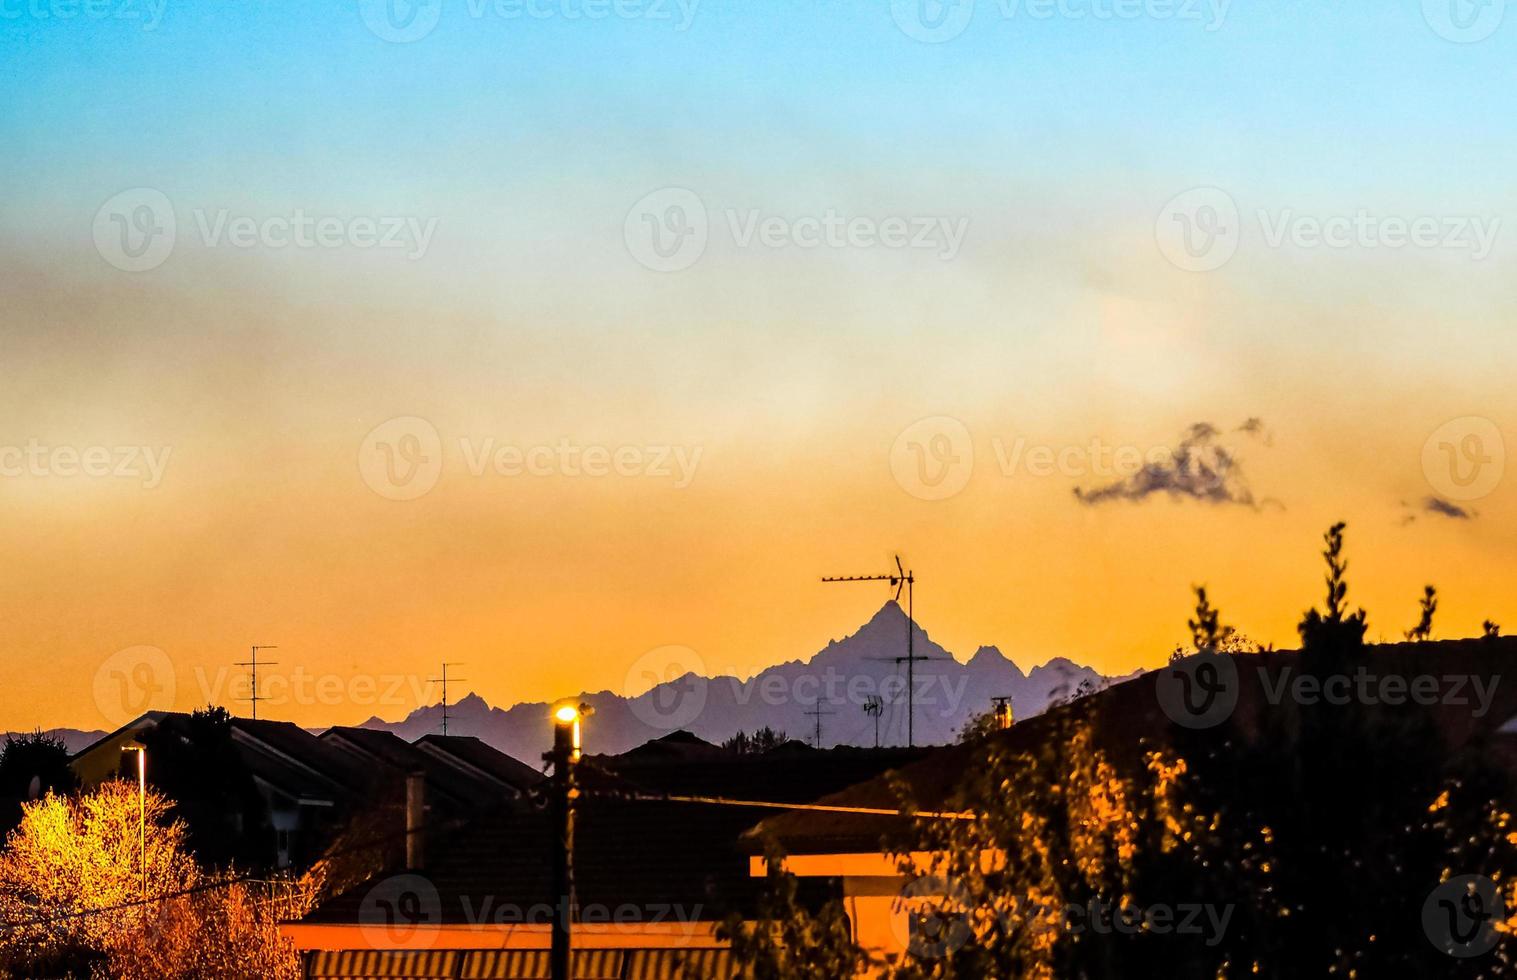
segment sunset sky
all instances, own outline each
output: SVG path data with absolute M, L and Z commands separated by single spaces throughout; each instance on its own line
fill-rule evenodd
M 1063 655 L 1111 673 L 1159 665 L 1184 637 L 1192 583 L 1207 583 L 1226 620 L 1258 641 L 1290 646 L 1302 611 L 1319 600 L 1321 532 L 1348 520 L 1351 600 L 1368 608 L 1371 637 L 1400 638 L 1426 582 L 1440 589 L 1437 635 L 1475 635 L 1487 617 L 1517 629 L 1517 484 L 1505 448 L 1517 446 L 1517 219 L 1511 93 L 1517 80 L 1517 15 L 1479 37 L 1438 16 L 1439 2 L 1208 4 L 1137 4 L 1138 16 L 1096 16 L 1111 0 L 1070 1 L 1049 17 L 982 0 L 954 37 L 933 36 L 899 3 L 628 0 L 603 19 L 588 0 L 435 0 L 394 17 L 378 3 L 108 1 L 112 17 L 60 16 L 52 0 L 0 4 L 0 258 L 0 504 L 6 539 L 3 728 L 116 726 L 115 672 L 163 662 L 117 651 L 157 647 L 172 667 L 170 708 L 231 699 L 249 643 L 278 644 L 268 676 L 321 678 L 327 693 L 292 696 L 264 711 L 308 726 L 406 715 L 444 659 L 492 704 L 640 687 L 633 665 L 650 648 L 689 647 L 699 669 L 743 674 L 814 651 L 859 626 L 890 596 L 885 586 L 821 586 L 819 575 L 884 571 L 899 552 L 918 574 L 916 613 L 932 637 L 963 658 L 990 643 L 1026 667 Z M 1221 492 L 1088 495 L 1119 482 L 1113 456 L 1158 457 L 1203 421 L 1238 462 Z M 673 254 L 647 236 L 700 229 Z M 1350 223 L 1346 245 L 1312 234 Z

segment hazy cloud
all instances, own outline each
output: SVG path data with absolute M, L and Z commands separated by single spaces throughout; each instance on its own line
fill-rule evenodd
M 1429 496 L 1424 499 L 1422 508 L 1425 512 L 1459 520 L 1470 520 L 1476 516 L 1476 512 L 1435 496 Z
M 1095 505 L 1115 500 L 1140 502 L 1160 492 L 1173 498 L 1188 499 L 1214 504 L 1233 504 L 1258 509 L 1259 503 L 1247 485 L 1237 455 L 1219 442 L 1220 430 L 1209 422 L 1198 422 L 1191 426 L 1167 458 L 1150 462 L 1135 474 L 1107 485 L 1088 489 L 1076 487 L 1073 493 L 1082 504 Z M 1251 418 L 1237 429 L 1253 436 L 1265 432 L 1262 420 Z

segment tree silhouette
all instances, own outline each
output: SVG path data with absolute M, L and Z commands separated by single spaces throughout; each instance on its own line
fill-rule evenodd
M 1345 522 L 1337 522 L 1323 535 L 1326 546 L 1322 554 L 1328 568 L 1325 580 L 1327 591 L 1324 612 L 1313 608 L 1308 610 L 1298 627 L 1304 649 L 1340 649 L 1361 647 L 1367 626 L 1366 614 L 1362 608 L 1348 613 L 1346 599 L 1348 587 L 1346 579 L 1347 561 L 1343 556 Z
M 20 821 L 22 804 L 51 792 L 64 793 L 72 792 L 77 786 L 77 780 L 69 764 L 69 753 L 63 741 L 38 730 L 28 734 L 8 736 L 0 750 L 0 805 L 4 806 L 0 818 L 0 836 L 14 828 Z
M 1435 586 L 1427 585 L 1420 603 L 1420 617 L 1418 623 L 1410 630 L 1405 633 L 1405 638 L 1412 642 L 1426 642 L 1431 639 L 1433 619 L 1438 605 Z

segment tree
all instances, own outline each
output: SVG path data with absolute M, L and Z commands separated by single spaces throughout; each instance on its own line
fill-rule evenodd
M 1435 586 L 1427 585 L 1420 603 L 1420 616 L 1417 624 L 1405 633 L 1405 638 L 1411 642 L 1426 642 L 1431 639 L 1433 619 L 1438 605 Z
M 1500 625 L 1491 619 L 1486 619 L 1482 625 L 1482 634 L 1485 639 L 1495 639 L 1499 638 L 1501 629 Z
M 768 726 L 756 730 L 751 736 L 746 731 L 740 730 L 722 743 L 722 747 L 738 754 L 763 754 L 785 743 L 789 739 L 785 731 L 778 731 Z
M 8 735 L 0 752 L 0 821 L 0 834 L 6 833 L 20 822 L 22 804 L 51 792 L 66 793 L 75 789 L 78 781 L 69 765 L 70 755 L 63 741 L 38 731 L 18 736 Z
M 264 810 L 258 789 L 233 739 L 231 717 L 225 708 L 209 706 L 194 711 L 184 721 L 169 720 L 138 735 L 148 751 L 148 780 L 176 802 L 176 814 L 187 826 L 187 847 L 205 867 L 223 867 L 235 864 L 254 867 L 275 865 L 274 834 L 263 826 Z
M 1348 613 L 1346 599 L 1348 586 L 1346 580 L 1347 562 L 1343 555 L 1345 522 L 1337 522 L 1323 535 L 1326 546 L 1322 554 L 1329 568 L 1325 578 L 1327 589 L 1325 610 L 1320 612 L 1315 608 L 1308 610 L 1298 628 L 1305 649 L 1357 648 L 1363 645 L 1363 638 L 1367 628 L 1366 615 L 1363 609 Z
M 133 978 L 299 977 L 298 954 L 277 935 L 278 920 L 302 915 L 310 907 L 304 890 L 292 881 L 276 893 L 265 894 L 233 873 L 205 874 L 185 848 L 186 825 L 170 817 L 171 801 L 151 790 L 143 796 L 140 823 L 138 786 L 114 780 L 83 796 L 65 797 L 53 794 L 24 806 L 21 824 L 8 836 L 0 867 L 0 975 L 86 975 Z
M 1215 653 L 1225 638 L 1232 633 L 1232 628 L 1221 625 L 1219 611 L 1210 604 L 1206 586 L 1192 586 L 1196 597 L 1195 619 L 1188 620 L 1187 624 L 1192 634 L 1194 647 L 1198 653 Z

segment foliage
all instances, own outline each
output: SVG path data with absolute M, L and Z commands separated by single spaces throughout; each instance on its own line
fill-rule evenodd
M 140 824 L 138 788 L 132 783 L 116 780 L 77 798 L 51 795 L 25 806 L 21 824 L 8 836 L 0 868 L 0 972 L 31 976 L 40 974 L 137 978 L 299 977 L 298 957 L 277 935 L 278 920 L 304 913 L 310 903 L 297 885 L 248 882 L 231 871 L 206 875 L 186 849 L 186 826 L 170 817 L 170 801 L 151 790 L 143 796 Z
M 51 792 L 68 793 L 77 786 L 76 778 L 69 764 L 69 753 L 62 739 L 44 734 L 39 730 L 29 734 L 8 735 L 0 752 L 0 834 L 6 833 L 20 822 L 22 804 Z
M 1348 561 L 1343 557 L 1345 522 L 1337 522 L 1323 535 L 1326 546 L 1322 554 L 1328 568 L 1325 580 L 1327 591 L 1324 611 L 1309 609 L 1298 627 L 1304 648 L 1348 649 L 1362 646 L 1367 624 L 1364 609 L 1349 612 L 1346 605 L 1347 587 L 1346 574 Z
M 225 708 L 209 706 L 192 712 L 181 724 L 163 724 L 144 731 L 139 737 L 146 747 L 149 760 L 148 780 L 176 802 L 175 815 L 187 824 L 187 845 L 204 867 L 224 867 L 234 863 L 254 867 L 270 867 L 276 863 L 273 831 L 263 826 L 264 807 L 252 776 L 234 742 L 230 715 Z
M 778 731 L 768 726 L 756 730 L 751 736 L 742 729 L 723 742 L 722 747 L 738 754 L 763 754 L 785 743 L 789 739 L 785 731 Z
M 865 951 L 853 942 L 847 917 L 841 903 L 833 899 L 818 906 L 802 901 L 800 881 L 784 867 L 784 854 L 770 841 L 765 850 L 768 886 L 761 896 L 756 920 L 749 922 L 736 912 L 719 927 L 719 936 L 731 943 L 735 960 L 744 966 L 744 980 L 792 980 L 798 976 L 818 980 L 852 980 L 867 961 Z
M 1420 616 L 1417 624 L 1405 633 L 1405 638 L 1411 642 L 1426 642 L 1431 639 L 1433 618 L 1438 606 L 1436 588 L 1431 585 L 1426 585 L 1420 604 Z
M 1495 639 L 1499 638 L 1501 629 L 1500 625 L 1491 619 L 1486 619 L 1482 625 L 1482 634 L 1484 638 L 1491 639 Z

